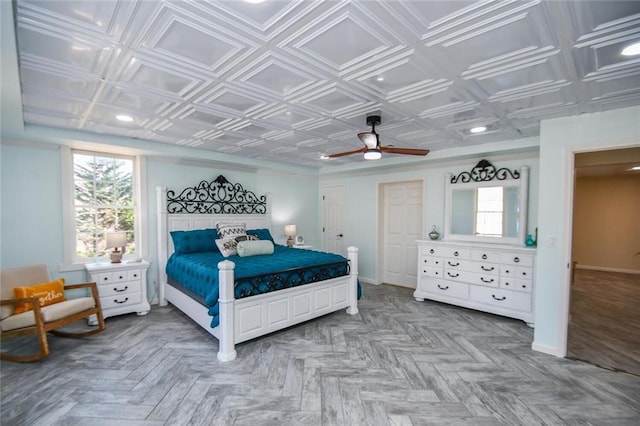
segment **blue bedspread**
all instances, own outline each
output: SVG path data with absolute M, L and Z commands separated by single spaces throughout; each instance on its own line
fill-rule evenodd
M 233 256 L 225 258 L 217 251 L 172 255 L 167 262 L 166 271 L 169 277 L 197 295 L 203 298 L 212 318 L 211 327 L 218 326 L 218 263 L 224 259 L 235 262 L 235 298 L 241 298 L 345 275 L 349 273 L 348 260 L 342 256 L 335 254 L 302 249 L 296 249 L 276 244 L 274 254 L 247 257 Z

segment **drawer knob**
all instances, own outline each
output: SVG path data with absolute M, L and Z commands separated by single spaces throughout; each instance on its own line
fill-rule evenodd
M 124 300 L 120 301 L 119 301 L 116 299 L 114 299 L 114 302 L 120 304 L 126 303 L 128 301 L 128 297 L 127 296 Z
M 128 288 L 128 286 L 126 286 L 122 289 L 119 289 L 115 287 L 112 289 L 116 292 L 123 292 L 127 290 Z
M 510 284 L 511 283 L 507 282 L 506 281 L 505 286 L 509 286 Z
M 508 274 L 511 272 L 507 269 L 506 272 Z
M 487 259 L 487 255 L 485 254 L 483 254 L 482 257 L 483 260 L 486 260 Z
M 431 248 L 429 252 L 431 253 L 429 254 L 434 254 L 434 250 L 432 249 Z
M 449 286 L 444 286 L 444 287 L 439 284 L 436 286 L 441 290 L 448 290 L 449 288 Z
M 527 288 L 527 286 L 526 285 L 522 285 L 522 288 Z
M 447 272 L 447 275 L 450 277 L 455 278 L 459 276 L 459 273 L 451 274 L 453 273 Z
M 137 272 L 136 274 L 135 272 L 133 275 L 134 278 L 137 278 L 138 276 Z
M 515 263 L 519 263 L 520 261 L 519 257 L 514 257 L 514 261 Z
M 455 251 L 454 254 L 454 256 L 459 256 L 459 252 L 457 251 Z
M 480 278 L 482 282 L 487 283 L 491 283 L 495 280 L 493 278 L 491 279 L 487 280 L 483 277 Z
M 104 282 L 105 281 L 108 281 L 108 277 L 103 277 Z
M 497 297 L 493 294 L 492 293 L 492 297 L 494 300 L 501 301 L 502 301 L 506 299 L 506 296 L 501 297 Z
M 525 276 L 528 274 L 526 272 L 522 272 L 522 275 Z
M 125 277 L 121 275 L 120 274 L 119 279 L 123 279 Z

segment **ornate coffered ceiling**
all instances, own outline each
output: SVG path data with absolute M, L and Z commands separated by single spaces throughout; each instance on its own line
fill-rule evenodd
M 356 133 L 368 129 L 364 117 L 380 111 L 383 123 L 376 128 L 384 145 L 437 150 L 536 136 L 542 119 L 608 110 L 640 104 L 640 56 L 622 57 L 621 48 L 640 39 L 640 1 L 265 1 L 257 4 L 241 0 L 221 1 L 17 1 L 15 5 L 18 53 L 24 120 L 28 124 L 140 139 L 246 157 L 316 167 L 364 161 L 360 155 L 321 161 L 320 155 L 361 148 Z M 487 132 L 471 135 L 469 128 L 486 125 Z M 117 121 L 116 114 L 130 114 L 132 122 Z

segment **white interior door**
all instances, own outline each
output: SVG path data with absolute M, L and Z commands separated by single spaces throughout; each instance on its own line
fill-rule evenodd
M 383 215 L 383 282 L 407 287 L 416 288 L 417 280 L 417 249 L 416 240 L 421 238 L 423 226 L 423 186 L 422 181 L 405 182 L 384 184 L 383 191 L 384 206 Z
M 323 250 L 326 251 L 339 254 L 346 256 L 346 250 L 344 234 L 345 222 L 345 190 L 344 186 L 328 186 L 323 188 L 322 200 L 323 202 Z

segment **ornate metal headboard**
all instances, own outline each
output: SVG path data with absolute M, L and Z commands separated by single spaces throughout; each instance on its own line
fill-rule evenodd
M 174 214 L 267 214 L 267 195 L 258 196 L 254 192 L 244 189 L 240 183 L 231 183 L 221 174 L 215 179 L 211 182 L 201 181 L 197 186 L 185 188 L 177 196 L 174 190 L 167 190 L 167 212 Z

